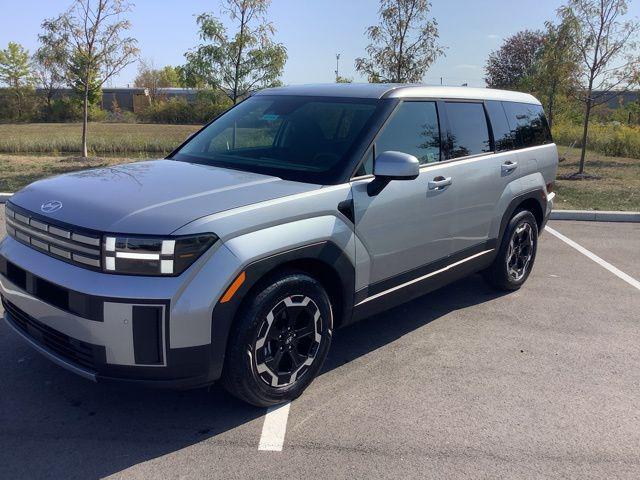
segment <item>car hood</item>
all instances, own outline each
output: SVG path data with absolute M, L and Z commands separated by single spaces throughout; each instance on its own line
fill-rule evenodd
M 107 232 L 142 234 L 169 234 L 186 224 L 198 218 L 230 209 L 321 188 L 317 185 L 283 180 L 278 177 L 170 160 L 156 160 L 133 163 L 66 174 L 35 182 L 15 194 L 11 199 L 11 203 L 54 220 L 90 229 Z M 60 201 L 63 207 L 54 212 L 43 213 L 43 204 L 52 201 Z

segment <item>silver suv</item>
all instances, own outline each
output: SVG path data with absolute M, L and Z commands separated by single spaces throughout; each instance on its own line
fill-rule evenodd
M 253 405 L 267 406 L 298 397 L 320 371 L 335 329 L 418 296 L 475 272 L 482 272 L 491 285 L 504 290 L 517 290 L 527 279 L 535 260 L 538 237 L 551 211 L 558 157 L 541 105 L 530 95 L 496 90 L 376 84 L 285 87 L 261 91 L 212 121 L 164 159 L 71 173 L 33 183 L 14 195 L 6 206 L 7 237 L 0 245 L 0 289 L 7 323 L 33 347 L 58 364 L 92 381 L 119 381 L 180 388 L 203 386 L 218 380 L 232 393 Z

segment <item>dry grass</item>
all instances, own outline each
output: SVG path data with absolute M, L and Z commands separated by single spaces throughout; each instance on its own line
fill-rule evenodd
M 557 180 L 555 190 L 557 194 L 555 208 L 562 209 L 640 211 L 640 159 L 617 157 L 609 157 L 593 152 L 588 152 L 585 164 L 585 173 L 598 177 L 598 179 L 584 180 Z M 577 172 L 580 154 L 580 149 L 570 149 L 566 155 L 566 160 L 559 164 L 558 175 L 566 175 Z M 559 147 L 560 154 L 564 155 L 567 147 Z
M 90 123 L 88 131 L 88 147 L 91 155 L 115 155 L 126 156 L 131 154 L 146 153 L 167 154 L 186 139 L 185 138 L 200 127 L 196 125 L 127 124 Z M 45 124 L 0 124 L 0 153 L 27 154 L 39 153 L 49 155 L 56 155 L 66 153 L 77 153 L 81 151 L 81 138 L 82 126 L 78 123 L 49 123 Z

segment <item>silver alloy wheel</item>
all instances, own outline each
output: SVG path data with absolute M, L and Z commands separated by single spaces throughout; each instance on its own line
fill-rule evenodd
M 531 263 L 533 257 L 534 247 L 534 240 L 533 229 L 529 223 L 524 223 L 517 227 L 513 233 L 510 241 L 506 259 L 506 264 L 509 277 L 514 281 L 518 282 L 525 276 Z
M 266 316 L 261 326 L 254 348 L 253 356 L 257 373 L 264 382 L 273 387 L 283 387 L 291 384 L 304 375 L 314 360 L 319 348 L 322 337 L 322 316 L 316 303 L 309 297 L 302 295 L 292 295 L 282 300 L 272 308 Z

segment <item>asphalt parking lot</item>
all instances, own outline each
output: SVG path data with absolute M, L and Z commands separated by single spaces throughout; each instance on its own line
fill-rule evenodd
M 282 451 L 259 451 L 266 411 L 242 404 L 217 388 L 184 392 L 144 390 L 90 383 L 52 364 L 31 349 L 1 322 L 0 327 L 0 478 L 327 478 L 638 478 L 640 474 L 640 291 L 548 232 L 543 235 L 534 272 L 523 290 L 506 295 L 493 293 L 477 275 L 338 332 L 322 375 L 290 407 Z M 556 222 L 549 225 L 637 280 L 640 276 L 640 224 Z

